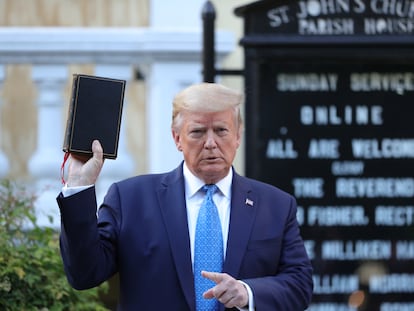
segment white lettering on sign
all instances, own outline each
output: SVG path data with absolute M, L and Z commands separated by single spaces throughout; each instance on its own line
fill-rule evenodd
M 293 4 L 292 9 L 296 9 L 295 13 L 288 12 L 291 8 L 286 5 L 284 5 L 270 9 L 267 13 L 268 24 L 272 28 L 277 28 L 290 23 L 297 21 L 298 34 L 305 35 L 351 35 L 356 33 L 355 24 L 360 19 L 355 19 L 354 15 L 359 14 L 367 16 L 362 18 L 363 26 L 362 32 L 368 35 L 395 34 L 412 34 L 414 30 L 414 5 L 412 0 L 311 0 L 303 1 L 297 1 L 297 7 Z M 335 15 L 332 19 L 330 15 Z M 290 18 L 294 16 L 297 18 Z
M 360 161 L 333 161 L 331 167 L 331 171 L 333 175 L 359 175 L 363 174 L 364 170 L 364 162 Z
M 410 226 L 414 224 L 414 206 L 383 206 L 381 205 L 376 207 L 375 212 L 375 224 L 378 226 Z
M 288 15 L 287 12 L 289 8 L 288 6 L 281 6 L 276 8 L 272 9 L 267 12 L 267 16 L 269 19 L 269 25 L 274 28 L 281 26 L 282 24 L 289 23 L 290 20 Z
M 303 125 L 317 125 L 321 126 L 330 125 L 379 125 L 383 124 L 382 112 L 383 108 L 380 106 L 375 105 L 371 106 L 355 106 L 357 107 L 350 106 L 338 107 L 333 105 L 327 106 L 315 106 L 305 105 L 300 108 L 300 120 Z
M 359 279 L 357 275 L 341 275 L 336 274 L 332 275 L 313 275 L 314 287 L 314 294 L 338 294 L 351 293 L 359 288 Z
M 369 280 L 369 292 L 373 294 L 378 293 L 386 294 L 387 293 L 414 293 L 414 274 L 403 273 L 404 274 L 375 275 L 371 276 Z
M 414 91 L 414 73 L 410 72 L 396 73 L 385 73 L 371 72 L 369 73 L 352 73 L 350 76 L 350 89 L 355 92 L 377 92 L 381 91 L 388 92 L 394 92 L 402 96 L 405 92 Z
M 332 14 L 351 13 L 351 12 L 358 13 L 362 13 L 365 9 L 365 5 L 363 0 L 346 1 L 340 0 L 321 0 L 315 1 L 298 1 L 300 11 L 299 9 L 297 16 L 299 18 L 306 18 L 310 16 L 319 16 Z
M 352 151 L 355 158 L 373 159 L 386 158 L 414 158 L 414 139 L 390 138 L 384 138 L 380 140 L 376 139 L 352 139 L 351 143 L 352 145 Z
M 410 198 L 414 196 L 414 178 L 389 178 L 380 177 L 376 178 L 338 178 L 336 181 L 336 196 L 339 198 L 378 198 L 382 197 L 393 198 Z
M 365 18 L 364 21 L 364 30 L 367 35 L 395 34 L 408 33 L 412 33 L 414 30 L 414 22 L 412 19 L 400 18 Z
M 414 241 L 397 241 L 396 246 L 395 252 L 396 254 L 395 256 L 397 260 L 410 260 L 414 259 Z
M 366 241 L 362 240 L 350 241 L 335 240 L 331 241 L 322 241 L 321 255 L 322 259 L 327 260 L 343 260 L 341 261 L 350 260 L 386 260 L 391 258 L 392 254 L 392 245 L 391 241 L 385 240 L 372 240 Z
M 327 302 L 317 303 L 313 302 L 308 310 L 311 311 L 357 311 L 357 309 L 351 307 L 344 303 Z
M 315 19 L 302 19 L 298 21 L 298 33 L 301 35 L 350 35 L 354 33 L 354 23 L 353 19 L 347 18 L 342 19 L 340 18 L 331 19 L 325 18 L 319 18 Z
M 325 181 L 321 178 L 295 178 L 291 181 L 294 187 L 294 193 L 296 197 L 301 198 L 305 197 L 312 198 L 322 198 L 324 195 L 323 186 Z
M 414 17 L 414 4 L 412 0 L 370 0 L 370 8 L 374 13 L 382 15 L 382 14 L 387 15 L 412 18 Z
M 383 302 L 385 303 L 381 303 L 379 311 L 413 311 L 414 309 L 414 302 Z
M 331 73 L 299 73 L 295 74 L 279 73 L 276 80 L 277 84 L 276 89 L 281 92 L 298 92 L 302 91 L 319 92 L 333 92 L 337 90 L 338 75 Z
M 307 253 L 310 260 L 313 260 L 315 257 L 315 249 L 314 251 L 315 245 L 315 241 L 313 240 L 305 240 L 304 243 L 305 248 Z
M 320 226 L 363 226 L 369 224 L 369 218 L 365 214 L 365 209 L 361 206 L 309 206 L 307 212 L 307 221 L 308 225 L 313 226 L 317 225 Z
M 304 209 L 303 207 L 298 205 L 297 208 L 296 218 L 298 222 L 298 223 L 301 227 L 304 223 Z
M 336 159 L 340 157 L 339 148 L 339 144 L 340 146 L 339 140 L 335 139 L 311 139 L 309 145 L 308 152 L 308 156 L 309 158 L 332 159 Z
M 281 139 L 270 139 L 268 142 L 266 152 L 266 157 L 269 159 L 294 159 L 298 157 L 298 154 L 294 147 L 293 141 L 290 139 L 283 140 Z

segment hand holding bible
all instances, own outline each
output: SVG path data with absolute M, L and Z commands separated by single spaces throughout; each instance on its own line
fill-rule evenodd
M 93 155 L 92 157 L 75 154 L 71 153 L 70 158 L 68 170 L 68 174 L 67 185 L 71 187 L 80 186 L 85 186 L 95 184 L 98 177 L 102 168 L 104 160 L 103 157 L 103 148 L 98 140 L 94 140 L 92 144 L 92 149 Z

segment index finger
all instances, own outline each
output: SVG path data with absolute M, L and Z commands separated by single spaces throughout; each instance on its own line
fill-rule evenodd
M 202 271 L 201 273 L 203 277 L 208 279 L 212 281 L 217 284 L 221 282 L 223 279 L 223 274 L 221 273 L 216 272 Z

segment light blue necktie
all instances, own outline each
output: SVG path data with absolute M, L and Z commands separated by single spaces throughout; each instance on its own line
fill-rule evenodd
M 216 185 L 204 185 L 203 190 L 207 192 L 205 198 L 201 205 L 196 225 L 194 259 L 194 274 L 196 301 L 196 311 L 217 311 L 220 303 L 215 299 L 204 299 L 202 295 L 205 291 L 215 286 L 214 282 L 202 277 L 200 272 L 203 270 L 211 272 L 222 272 L 223 256 L 223 240 L 220 220 L 216 206 L 213 200 L 213 195 L 218 189 Z

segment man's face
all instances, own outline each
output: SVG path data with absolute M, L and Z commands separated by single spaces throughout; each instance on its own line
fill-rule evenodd
M 240 144 L 240 132 L 232 109 L 219 112 L 182 112 L 182 122 L 179 132 L 172 131 L 174 140 L 178 149 L 183 152 L 185 161 L 191 172 L 208 184 L 215 183 L 226 176 L 233 162 L 237 149 Z

